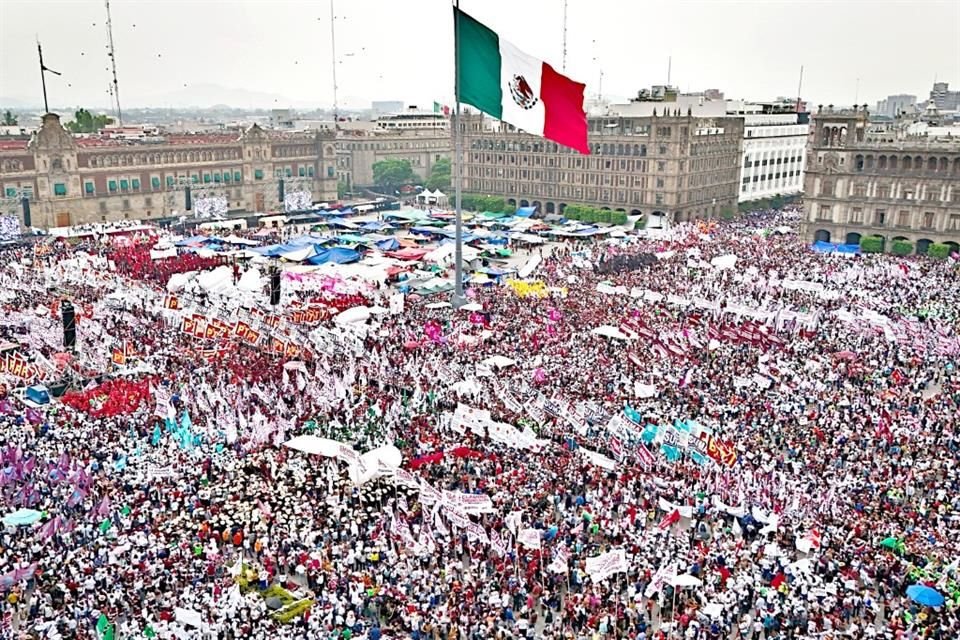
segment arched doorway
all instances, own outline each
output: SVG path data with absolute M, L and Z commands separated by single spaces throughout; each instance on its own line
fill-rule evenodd
M 908 238 L 901 236 L 897 236 L 892 239 L 894 242 L 899 241 L 908 241 Z
M 953 241 L 943 243 L 950 247 L 950 251 L 951 255 L 954 253 L 960 253 L 960 244 Z
M 531 205 L 535 208 L 535 212 L 542 212 L 542 205 L 540 201 L 533 201 Z
M 625 209 L 623 208 L 617 208 L 616 211 L 619 212 L 625 212 Z
M 919 239 L 916 244 L 916 255 L 926 255 L 928 251 L 929 247 L 933 242 L 929 239 Z
M 814 242 L 825 242 L 829 243 L 831 240 L 831 234 L 829 230 L 820 229 L 815 232 Z
M 856 232 L 851 232 L 846 234 L 845 243 L 849 245 L 859 245 L 861 238 L 861 234 Z
M 567 204 L 561 202 L 558 207 L 558 213 L 562 215 L 564 212 L 567 205 Z
M 527 207 L 530 205 L 529 204 L 528 200 L 524 199 L 522 199 L 519 206 L 522 207 Z
M 648 229 L 653 228 L 655 229 L 664 227 L 664 224 L 667 218 L 667 214 L 662 211 L 654 211 L 650 216 L 647 226 Z M 680 223 L 682 214 L 677 214 L 677 221 Z
M 609 211 L 610 209 L 610 207 L 604 206 L 600 208 L 602 209 L 600 210 L 605 210 Z
M 547 202 L 546 205 L 546 214 L 554 214 L 555 212 L 555 203 L 551 202 Z
M 517 205 L 516 199 L 512 198 L 510 198 L 507 200 L 507 204 L 511 206 L 516 207 Z
M 642 216 L 642 211 L 638 209 L 632 209 L 629 215 L 634 216 Z

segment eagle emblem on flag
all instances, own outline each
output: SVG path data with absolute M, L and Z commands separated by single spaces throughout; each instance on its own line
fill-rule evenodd
M 532 108 L 538 103 L 539 99 L 536 95 L 526 79 L 521 75 L 514 75 L 509 85 L 511 95 L 515 103 L 523 109 L 528 110 Z

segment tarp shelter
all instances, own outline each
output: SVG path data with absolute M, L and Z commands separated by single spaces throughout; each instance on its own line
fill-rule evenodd
M 380 250 L 385 252 L 394 251 L 400 248 L 400 242 L 394 238 L 388 238 L 375 243 L 376 248 Z
M 405 248 L 395 251 L 391 251 L 385 252 L 388 256 L 402 260 L 413 261 L 420 260 L 429 252 L 425 249 Z
M 307 259 L 308 264 L 320 265 L 329 263 L 338 264 L 345 264 L 355 262 L 360 260 L 360 253 L 354 250 L 340 247 L 336 247 L 328 249 L 321 249 L 317 251 L 315 255 Z
M 194 246 L 192 247 L 200 246 L 212 240 L 209 237 L 201 235 L 197 235 L 199 236 L 194 236 L 183 239 L 175 243 L 175 246 L 179 247 L 183 247 Z
M 253 240 L 239 237 L 234 234 L 229 235 L 221 240 L 222 243 L 236 245 L 253 246 L 257 246 L 260 242 Z
M 855 244 L 834 244 L 827 242 L 819 241 L 812 244 L 812 250 L 819 253 L 829 253 L 856 254 L 860 253 L 860 246 Z
M 375 231 L 373 232 L 381 231 L 392 230 L 393 226 L 387 223 L 378 221 L 371 221 L 361 224 L 360 229 L 364 231 Z
M 331 227 L 343 228 L 353 230 L 359 229 L 359 225 L 345 220 L 331 219 L 326 223 Z
M 531 206 L 525 207 L 519 207 L 514 214 L 515 216 L 520 217 L 528 218 L 534 215 L 537 207 Z

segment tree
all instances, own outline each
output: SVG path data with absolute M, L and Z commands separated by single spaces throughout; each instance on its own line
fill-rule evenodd
M 882 237 L 875 235 L 869 235 L 867 236 L 863 236 L 860 241 L 860 248 L 863 253 L 882 253 L 884 249 L 884 240 Z
M 913 243 L 905 240 L 894 240 L 891 247 L 892 253 L 899 256 L 906 256 L 912 253 L 914 248 Z
M 344 198 L 347 193 L 350 192 L 350 185 L 347 181 L 339 180 L 337 184 L 337 189 L 338 199 Z
M 3 120 L 2 124 L 5 126 L 18 126 L 18 120 L 9 109 L 4 112 L 3 116 Z
M 75 112 L 75 120 L 68 122 L 66 128 L 74 133 L 94 133 L 99 131 L 108 125 L 113 123 L 113 119 L 103 114 L 94 116 L 87 109 L 81 108 Z
M 927 252 L 927 255 L 934 258 L 945 259 L 951 254 L 951 246 L 944 243 L 934 243 L 929 245 Z
M 409 160 L 405 159 L 386 159 L 374 163 L 372 168 L 374 183 L 380 187 L 386 187 L 393 191 L 402 186 L 419 182 L 419 178 L 412 168 Z
M 451 183 L 451 160 L 448 158 L 441 158 L 435 162 L 431 168 L 431 172 L 426 184 L 426 188 L 433 190 L 439 189 L 442 191 L 450 189 Z

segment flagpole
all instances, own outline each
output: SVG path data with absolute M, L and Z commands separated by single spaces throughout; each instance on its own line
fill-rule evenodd
M 463 287 L 462 247 L 463 237 L 462 206 L 462 174 L 463 146 L 461 126 L 461 106 L 459 100 L 459 15 L 459 0 L 455 0 L 455 101 L 455 157 L 454 161 L 455 201 L 455 287 L 452 306 L 457 309 L 465 303 Z

